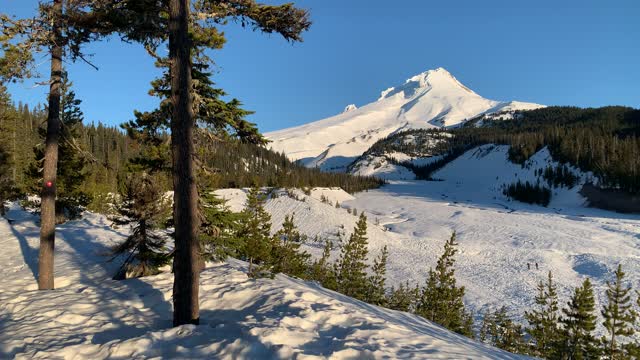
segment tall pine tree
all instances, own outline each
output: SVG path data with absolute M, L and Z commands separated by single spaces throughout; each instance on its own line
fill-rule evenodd
M 242 243 L 240 254 L 241 258 L 249 263 L 248 274 L 250 277 L 263 276 L 270 271 L 269 266 L 270 262 L 271 250 L 270 232 L 271 230 L 271 217 L 264 208 L 267 196 L 258 187 L 253 187 L 248 192 L 245 208 L 241 213 L 237 235 Z
M 549 271 L 547 281 L 538 283 L 538 293 L 535 299 L 536 308 L 529 312 L 525 312 L 525 317 L 529 323 L 527 331 L 534 341 L 534 354 L 541 357 L 547 358 L 552 354 L 557 344 L 559 329 L 559 313 L 557 289 L 554 283 L 551 271 Z
M 386 269 L 388 257 L 388 252 L 386 244 L 379 255 L 374 261 L 372 268 L 372 274 L 368 280 L 368 288 L 366 300 L 369 303 L 380 306 L 385 306 L 387 305 L 386 301 L 387 299 L 385 291 L 386 277 Z
M 91 199 L 81 188 L 88 175 L 87 168 L 89 161 L 86 157 L 86 151 L 82 149 L 78 141 L 80 127 L 84 119 L 80 106 L 82 101 L 76 98 L 75 93 L 71 88 L 72 84 L 68 79 L 67 72 L 62 73 L 60 89 L 61 96 L 60 105 L 60 125 L 58 150 L 57 175 L 56 223 L 59 224 L 71 219 L 79 217 L 82 211 L 89 203 Z M 42 166 L 45 156 L 45 148 L 40 144 L 34 150 L 34 159 L 27 171 L 27 175 L 31 183 L 29 190 L 37 193 L 43 181 Z M 40 139 L 45 139 L 47 131 L 43 128 L 39 128 Z
M 216 49 L 222 47 L 224 37 L 217 27 L 229 21 L 238 21 L 256 30 L 268 33 L 276 33 L 291 41 L 301 41 L 301 33 L 310 27 L 307 11 L 297 9 L 291 4 L 276 6 L 259 4 L 252 0 L 201 1 L 191 0 L 154 0 L 142 2 L 135 0 L 123 0 L 114 5 L 112 1 L 102 1 L 110 22 L 118 28 L 125 39 L 141 42 L 152 54 L 156 54 L 158 46 L 168 40 L 169 52 L 171 103 L 171 138 L 174 191 L 174 217 L 176 233 L 176 248 L 174 262 L 174 326 L 199 322 L 199 309 L 198 296 L 199 288 L 200 252 L 198 238 L 198 193 L 196 188 L 194 164 L 195 153 L 194 149 L 195 117 L 194 105 L 199 100 L 192 94 L 193 84 L 192 64 L 196 62 L 211 63 L 204 53 L 204 49 Z
M 561 332 L 561 344 L 558 346 L 556 356 L 563 359 L 574 359 L 578 360 L 595 359 L 599 359 L 600 355 L 600 350 L 599 345 L 594 333 L 596 328 L 597 317 L 595 313 L 595 301 L 593 288 L 589 279 L 585 279 L 581 286 L 576 288 L 566 308 L 562 309 L 563 316 L 561 322 L 563 326 Z
M 46 50 L 50 58 L 47 128 L 44 150 L 43 181 L 40 188 L 41 200 L 41 210 L 40 241 L 38 267 L 38 290 L 54 290 L 54 261 L 56 200 L 57 186 L 58 145 L 61 128 L 60 118 L 61 100 L 61 89 L 63 70 L 63 60 L 83 58 L 82 46 L 87 43 L 106 33 L 95 26 L 94 10 L 95 0 L 53 0 L 39 3 L 37 16 L 30 18 L 17 20 L 0 13 L 0 25 L 2 32 L 0 40 L 4 53 L 0 63 L 0 74 L 4 79 L 12 80 L 33 76 L 35 66 L 33 54 Z
M 361 214 L 357 222 L 353 232 L 346 243 L 342 244 L 340 256 L 335 266 L 335 270 L 337 286 L 337 291 L 360 300 L 366 300 L 366 295 L 368 283 L 367 274 L 368 241 L 367 236 L 367 219 L 365 215 Z
M 605 356 L 613 360 L 624 358 L 623 348 L 619 343 L 620 337 L 626 337 L 634 334 L 634 325 L 636 318 L 636 311 L 632 308 L 631 295 L 631 286 L 626 287 L 623 283 L 625 274 L 620 263 L 615 273 L 615 280 L 613 283 L 607 282 L 608 287 L 606 291 L 607 302 L 603 307 L 601 313 L 604 319 L 603 324 L 607 332 L 608 336 L 602 338 Z
M 444 252 L 437 262 L 436 269 L 429 269 L 429 274 L 426 285 L 422 290 L 420 300 L 416 310 L 416 313 L 431 321 L 439 324 L 450 330 L 464 335 L 471 336 L 472 334 L 470 314 L 466 311 L 463 300 L 465 291 L 464 287 L 457 286 L 455 276 L 455 261 L 454 257 L 457 252 L 456 233 L 454 232 L 450 238 L 445 244 L 444 248 Z

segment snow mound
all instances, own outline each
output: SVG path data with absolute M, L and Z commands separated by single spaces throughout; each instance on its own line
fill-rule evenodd
M 518 102 L 502 102 L 485 99 L 460 83 L 456 78 L 443 68 L 424 72 L 408 79 L 404 84 L 384 90 L 377 101 L 358 108 L 353 108 L 341 114 L 304 125 L 265 134 L 272 142 L 270 147 L 279 152 L 283 152 L 293 160 L 300 160 L 308 167 L 319 167 L 324 170 L 344 171 L 346 167 L 378 140 L 401 130 L 458 126 L 468 120 L 484 114 L 542 107 L 542 105 Z
M 200 286 L 200 326 L 171 327 L 171 297 L 173 277 L 169 272 L 145 278 L 120 281 L 110 280 L 110 273 L 117 264 L 109 263 L 105 252 L 114 241 L 121 240 L 125 234 L 111 228 L 104 217 L 91 214 L 81 220 L 59 226 L 56 250 L 56 276 L 58 280 L 72 278 L 70 282 L 59 283 L 56 290 L 43 292 L 24 289 L 35 282 L 34 273 L 37 257 L 38 228 L 33 217 L 14 207 L 8 214 L 15 221 L 12 225 L 0 218 L 1 273 L 0 284 L 0 358 L 35 359 L 55 358 L 74 359 L 141 358 L 238 359 L 364 359 L 409 357 L 419 359 L 517 359 L 521 358 L 450 332 L 414 315 L 371 306 L 320 287 L 314 284 L 279 275 L 274 279 L 248 279 L 245 264 L 236 260 L 220 264 L 209 264 L 202 274 Z

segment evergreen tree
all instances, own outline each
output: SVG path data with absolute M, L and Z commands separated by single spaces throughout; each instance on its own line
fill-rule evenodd
M 227 258 L 227 256 L 238 257 L 242 247 L 242 243 L 237 235 L 238 228 L 239 214 L 231 212 L 226 204 L 226 200 L 220 198 L 211 192 L 204 192 L 201 197 L 202 207 L 199 213 L 202 215 L 201 228 L 199 235 L 203 253 L 203 259 L 213 261 L 221 261 Z
M 169 263 L 170 258 L 165 245 L 167 236 L 159 232 L 159 228 L 169 219 L 171 209 L 169 201 L 165 199 L 163 191 L 159 189 L 152 177 L 144 174 L 132 174 L 126 182 L 121 196 L 122 200 L 116 209 L 118 216 L 110 218 L 114 224 L 121 226 L 128 224 L 131 228 L 131 234 L 121 243 L 115 246 L 112 250 L 114 258 L 124 255 L 125 259 L 117 273 L 113 277 L 117 280 L 134 277 L 153 275 L 159 272 L 158 268 Z
M 90 203 L 91 199 L 81 188 L 87 177 L 87 170 L 88 162 L 84 151 L 78 143 L 79 129 L 84 119 L 84 115 L 79 107 L 82 101 L 75 98 L 75 93 L 71 88 L 72 84 L 68 79 L 67 74 L 63 73 L 60 87 L 61 97 L 60 106 L 61 110 L 59 118 L 60 122 L 57 169 L 57 178 L 56 223 L 59 224 L 79 217 L 84 208 Z M 35 158 L 28 170 L 28 177 L 31 182 L 30 190 L 35 193 L 42 185 L 42 169 L 40 165 L 44 162 L 45 150 L 41 145 L 33 149 Z M 46 136 L 46 130 L 40 127 L 40 136 L 43 141 Z
M 367 301 L 368 303 L 380 306 L 387 306 L 386 301 L 385 287 L 386 277 L 386 269 L 388 254 L 387 246 L 385 245 L 379 255 L 374 261 L 372 269 L 373 274 L 369 277 L 368 282 Z
M 310 27 L 307 11 L 297 9 L 291 4 L 276 6 L 260 4 L 252 0 L 204 1 L 181 0 L 155 1 L 122 0 L 114 7 L 111 1 L 103 1 L 110 23 L 119 29 L 125 39 L 142 43 L 153 54 L 157 54 L 158 45 L 168 42 L 169 50 L 171 105 L 171 143 L 173 158 L 174 200 L 174 217 L 176 233 L 176 255 L 174 259 L 174 326 L 192 323 L 196 325 L 199 321 L 198 285 L 199 281 L 199 244 L 197 240 L 198 224 L 198 195 L 195 182 L 194 159 L 195 106 L 199 101 L 192 93 L 195 78 L 192 73 L 192 63 L 211 63 L 205 54 L 205 49 L 220 49 L 224 42 L 223 33 L 218 30 L 218 26 L 231 20 L 240 22 L 262 32 L 279 34 L 289 41 L 302 41 L 301 34 Z
M 11 176 L 9 171 L 10 169 L 9 154 L 4 148 L 2 143 L 0 143 L 0 216 L 5 216 L 5 203 L 10 197 L 10 190 L 13 186 Z M 0 131 L 2 130 L 0 127 Z
M 524 337 L 522 327 L 514 322 L 508 315 L 506 306 L 494 312 L 486 312 L 484 316 L 480 333 L 480 340 L 499 348 L 514 353 L 523 353 L 525 348 Z
M 435 270 L 430 269 L 426 285 L 422 290 L 419 302 L 416 311 L 417 314 L 431 321 L 439 324 L 450 330 L 469 336 L 472 334 L 469 322 L 469 315 L 465 309 L 463 299 L 465 290 L 464 287 L 458 287 L 456 283 L 454 266 L 455 262 L 454 257 L 457 251 L 456 234 L 454 232 L 449 240 L 445 243 L 444 252 L 438 261 Z
M 392 286 L 387 297 L 386 301 L 386 307 L 395 310 L 409 312 L 413 311 L 415 306 L 416 300 L 419 296 L 420 292 L 418 286 L 411 287 L 407 281 L 405 284 L 402 283 L 396 288 Z
M 39 3 L 37 17 L 16 20 L 9 16 L 0 13 L 0 25 L 3 34 L 0 39 L 3 50 L 3 57 L 0 61 L 0 75 L 3 79 L 12 80 L 31 76 L 35 67 L 33 54 L 46 50 L 50 57 L 50 73 L 49 82 L 47 128 L 44 153 L 43 172 L 43 182 L 41 186 L 41 214 L 38 280 L 38 290 L 50 290 L 54 288 L 54 259 L 56 200 L 58 151 L 58 144 L 61 127 L 60 120 L 62 75 L 63 71 L 63 60 L 83 58 L 82 46 L 107 32 L 98 31 L 94 20 L 94 0 L 78 0 L 72 1 L 54 0 L 49 3 Z
M 336 275 L 334 269 L 329 262 L 331 254 L 332 246 L 333 246 L 331 240 L 326 240 L 323 248 L 323 252 L 321 258 L 313 262 L 311 268 L 310 279 L 317 281 L 324 287 L 328 289 L 335 290 L 337 289 Z
M 271 248 L 270 236 L 271 226 L 270 222 L 271 217 L 264 208 L 266 200 L 266 196 L 258 187 L 252 187 L 248 194 L 245 208 L 241 213 L 237 235 L 242 242 L 240 254 L 241 258 L 249 263 L 248 275 L 252 277 L 261 276 L 270 270 L 268 266 L 270 262 Z
M 534 354 L 541 357 L 547 358 L 552 354 L 557 345 L 556 343 L 559 335 L 559 315 L 558 298 L 556 285 L 553 282 L 552 273 L 549 271 L 546 283 L 541 281 L 538 285 L 538 294 L 535 298 L 536 308 L 529 312 L 525 312 L 525 317 L 529 323 L 529 328 L 526 329 L 534 341 Z
M 367 266 L 368 249 L 366 216 L 361 214 L 352 234 L 349 239 L 341 248 L 341 253 L 336 265 L 335 274 L 336 272 L 337 291 L 348 296 L 361 300 L 366 300 L 366 295 L 368 282 L 366 270 Z
M 12 197 L 12 193 L 14 193 L 14 179 L 12 175 L 12 169 L 15 169 L 15 164 L 12 164 L 11 155 L 5 144 L 9 143 L 8 139 L 9 129 L 8 123 L 10 125 L 13 115 L 9 96 L 4 86 L 0 83 L 0 216 L 5 216 L 5 208 L 4 203 Z
M 306 240 L 306 236 L 300 234 L 294 222 L 294 215 L 286 215 L 281 229 L 275 233 L 272 238 L 271 251 L 271 259 L 272 269 L 274 273 L 282 273 L 300 278 L 306 278 L 309 265 L 310 254 L 305 251 L 301 251 L 300 247 Z
M 595 301 L 593 288 L 589 279 L 585 279 L 581 286 L 576 288 L 573 295 L 567 304 L 567 308 L 562 309 L 563 316 L 561 320 L 563 327 L 560 338 L 562 339 L 561 344 L 558 348 L 557 357 L 564 359 L 574 359 L 578 360 L 587 359 L 599 359 L 600 355 L 600 351 L 597 340 L 594 334 L 597 318 L 595 312 Z
M 604 326 L 609 336 L 602 338 L 605 356 L 611 359 L 621 359 L 625 357 L 622 347 L 619 343 L 619 337 L 627 337 L 634 334 L 634 325 L 636 318 L 636 313 L 632 307 L 630 292 L 631 286 L 625 287 L 623 284 L 625 274 L 622 270 L 622 266 L 620 264 L 615 273 L 615 280 L 613 283 L 607 282 L 608 289 L 606 290 L 607 304 L 603 306 L 601 313 L 604 318 Z

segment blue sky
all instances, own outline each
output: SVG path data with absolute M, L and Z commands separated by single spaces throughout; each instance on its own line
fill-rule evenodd
M 600 106 L 613 104 L 640 107 L 640 0 L 487 1 L 446 1 L 402 0 L 393 2 L 373 0 L 298 0 L 295 4 L 310 10 L 314 24 L 302 44 L 288 44 L 278 36 L 256 33 L 231 25 L 224 28 L 229 41 L 224 49 L 211 54 L 217 63 L 214 80 L 232 96 L 244 102 L 246 108 L 257 112 L 250 119 L 258 124 L 262 131 L 270 131 L 321 119 L 340 112 L 350 102 L 360 106 L 377 99 L 379 92 L 425 70 L 444 67 L 466 85 L 484 97 L 497 100 L 518 100 L 553 105 Z M 87 120 L 118 124 L 132 118 L 132 109 L 151 110 L 158 101 L 147 95 L 149 83 L 157 74 L 152 61 L 140 46 L 123 44 L 114 39 L 91 45 L 88 49 L 100 70 L 96 71 L 83 63 L 69 64 L 68 68 Z M 45 102 L 46 89 L 25 83 L 9 86 L 14 100 L 32 103 Z M 24 16 L 32 14 L 36 0 L 2 0 L 2 11 Z M 47 73 L 47 57 L 39 57 L 42 73 Z

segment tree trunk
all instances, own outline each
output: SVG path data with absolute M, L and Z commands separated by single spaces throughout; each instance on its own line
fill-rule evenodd
M 170 0 L 169 13 L 169 39 L 171 83 L 171 97 L 173 108 L 171 123 L 171 133 L 173 164 L 175 243 L 174 262 L 174 285 L 173 289 L 174 311 L 173 322 L 174 326 L 199 323 L 199 259 L 200 253 L 197 235 L 199 218 L 197 213 L 198 197 L 193 166 L 194 146 L 193 135 L 195 127 L 191 93 L 192 82 L 191 75 L 191 47 L 188 31 L 189 9 L 189 0 Z
M 54 0 L 53 11 L 54 11 L 53 40 L 51 47 L 51 63 L 50 90 L 48 102 L 47 134 L 46 135 L 41 203 L 41 223 L 39 257 L 38 282 L 38 290 L 49 290 L 54 289 L 54 256 L 55 232 L 56 182 L 58 155 L 58 143 L 60 128 L 60 90 L 62 70 L 62 55 L 63 57 L 61 26 L 62 16 L 62 0 Z

